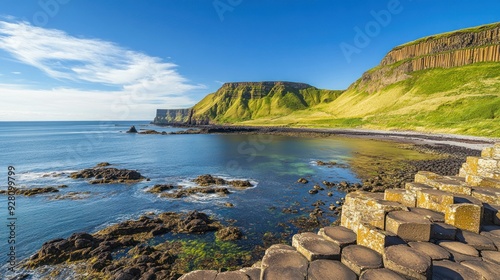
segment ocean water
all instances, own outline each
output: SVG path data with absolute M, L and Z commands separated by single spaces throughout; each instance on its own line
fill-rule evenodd
M 359 143 L 374 148 L 387 149 L 391 144 L 381 144 L 365 140 L 342 138 L 312 138 L 258 135 L 141 135 L 124 133 L 133 124 L 139 129 L 155 129 L 159 131 L 174 131 L 180 129 L 150 125 L 146 122 L 124 122 L 0 122 L 0 189 L 6 189 L 8 165 L 16 168 L 15 180 L 18 186 L 37 187 L 68 185 L 58 193 L 27 197 L 17 196 L 15 214 L 16 220 L 16 256 L 18 261 L 26 258 L 35 253 L 44 242 L 57 238 L 66 238 L 76 232 L 94 232 L 107 226 L 125 220 L 138 217 L 147 212 L 185 211 L 197 210 L 212 214 L 221 220 L 236 219 L 235 225 L 242 228 L 247 239 L 240 241 L 241 246 L 249 248 L 256 244 L 261 244 L 263 233 L 284 231 L 278 224 L 308 213 L 284 214 L 281 209 L 291 207 L 297 208 L 308 207 L 321 198 L 328 205 L 346 194 L 336 192 L 329 198 L 325 190 L 314 196 L 307 193 L 316 182 L 320 184 L 324 180 L 338 182 L 344 180 L 352 182 L 360 181 L 350 168 L 317 166 L 315 160 L 332 161 L 349 166 L 351 160 L 361 149 Z M 160 198 L 156 195 L 145 192 L 146 188 L 155 184 L 170 183 L 188 187 L 193 185 L 191 180 L 202 174 L 211 174 L 230 179 L 249 179 L 256 186 L 245 190 L 236 190 L 226 197 L 210 196 L 200 196 L 178 199 Z M 68 177 L 70 172 L 95 166 L 98 162 L 109 162 L 115 167 L 137 170 L 152 181 L 132 184 L 92 185 L 84 180 L 75 180 Z M 9 249 L 7 223 L 8 213 L 6 195 L 0 195 L 0 220 L 3 226 L 0 232 L 0 265 L 4 271 Z M 70 192 L 82 192 L 80 199 L 54 199 L 54 195 L 62 195 Z M 306 177 L 311 181 L 307 186 L 295 183 L 299 177 Z M 225 202 L 234 203 L 234 208 L 224 207 Z

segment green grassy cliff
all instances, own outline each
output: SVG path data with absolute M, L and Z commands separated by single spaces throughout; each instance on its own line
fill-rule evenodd
M 217 92 L 210 94 L 192 108 L 192 123 L 228 123 L 246 125 L 312 127 L 321 128 L 359 128 L 389 130 L 410 130 L 426 132 L 448 133 L 495 137 L 500 137 L 500 23 L 487 25 L 426 37 L 394 48 L 382 60 L 379 66 L 369 70 L 345 91 L 321 90 L 306 84 L 282 82 L 240 83 L 226 83 Z

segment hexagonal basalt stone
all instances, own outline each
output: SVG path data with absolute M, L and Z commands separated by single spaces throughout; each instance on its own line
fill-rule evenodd
M 416 205 L 416 194 L 410 191 L 403 189 L 386 189 L 384 193 L 384 200 L 398 202 L 405 206 L 410 207 L 415 207 Z
M 406 241 L 429 241 L 431 233 L 431 222 L 424 217 L 418 214 L 412 212 L 404 211 L 394 211 L 387 214 L 386 219 L 386 225 L 385 230 L 393 233 L 397 235 L 401 238 Z
M 487 232 L 493 235 L 500 237 L 500 226 L 494 225 L 485 225 L 487 226 L 483 226 L 481 232 Z
M 452 251 L 471 256 L 479 256 L 479 252 L 473 247 L 469 245 L 460 242 L 452 241 L 439 241 L 437 244 L 442 247 L 448 250 L 448 251 Z
M 338 226 L 334 227 L 326 227 L 319 230 L 318 234 L 327 240 L 333 242 L 342 248 L 349 245 L 355 244 L 357 239 L 357 235 L 351 230 L 347 228 L 341 226 Z
M 264 269 L 271 267 L 293 267 L 298 269 L 305 274 L 307 270 L 308 265 L 308 261 L 303 255 L 296 251 L 286 250 L 280 249 L 268 250 L 262 259 L 261 268 Z
M 308 271 L 308 275 L 307 279 L 310 280 L 356 280 L 357 278 L 356 274 L 347 267 L 338 261 L 328 260 L 315 260 L 310 263 Z
M 450 259 L 451 257 L 451 253 L 445 249 L 435 244 L 427 242 L 409 242 L 408 244 L 410 247 L 415 249 L 429 256 L 433 261 L 438 260 L 443 260 Z
M 445 223 L 433 223 L 431 226 L 431 239 L 438 240 L 455 240 L 458 230 L 455 226 L 449 225 Z
M 311 233 L 303 233 L 294 235 L 292 239 L 292 246 L 296 248 L 296 250 L 306 257 L 310 261 L 319 259 L 323 259 L 340 260 L 340 254 L 341 250 L 340 247 L 332 242 L 326 240 L 322 237 L 318 235 Z
M 470 231 L 475 233 L 479 233 L 481 220 L 482 216 L 482 207 L 476 204 L 464 203 L 460 204 L 456 204 L 450 205 L 446 208 L 445 217 L 445 222 L 458 228 L 464 230 Z
M 482 251 L 481 254 L 483 260 L 487 262 L 495 264 L 500 265 L 500 252 L 498 251 Z
M 359 275 L 364 271 L 368 269 L 374 269 L 383 267 L 382 255 L 375 251 L 366 247 L 358 245 L 352 245 L 344 248 L 342 252 L 341 261 L 343 264 L 353 271 L 358 275 Z
M 405 245 L 397 245 L 386 248 L 383 258 L 385 267 L 401 274 L 405 276 L 410 279 L 420 279 L 425 280 L 430 279 L 432 272 L 432 262 L 430 257 L 412 248 Z
M 500 266 L 498 265 L 482 261 L 465 261 L 460 264 L 464 266 L 465 266 L 477 272 L 482 275 L 484 279 L 491 280 L 499 279 L 500 277 Z
M 216 280 L 248 280 L 250 279 L 248 275 L 247 276 L 244 272 L 238 271 L 229 271 L 227 272 L 223 272 L 219 273 L 215 279 Z
M 246 267 L 248 268 L 243 268 L 239 270 L 244 273 L 248 276 L 250 280 L 260 280 L 261 270 L 260 268 L 250 267 Z
M 469 245 L 473 247 L 478 250 L 497 250 L 497 249 L 493 241 L 489 238 L 485 236 L 470 232 L 466 231 L 463 231 L 459 230 L 456 236 L 457 240 L 461 242 Z
M 444 213 L 442 213 L 427 209 L 423 208 L 409 208 L 410 212 L 413 212 L 418 214 L 424 216 L 432 222 L 437 223 L 441 222 L 441 223 L 445 221 L 445 217 Z
M 305 272 L 301 269 L 294 267 L 268 267 L 270 268 L 263 269 L 262 272 L 260 280 L 302 280 L 306 279 L 307 273 L 307 269 Z
M 405 243 L 401 238 L 394 234 L 387 231 L 381 230 L 369 224 L 364 223 L 359 226 L 357 237 L 357 244 L 367 247 L 383 255 L 386 247 Z
M 200 270 L 196 271 L 193 271 L 189 273 L 185 274 L 178 279 L 180 280 L 215 280 L 217 276 L 218 272 L 214 270 Z
M 435 211 L 442 213 L 445 213 L 448 206 L 454 204 L 454 198 L 452 194 L 439 190 L 422 190 L 417 192 L 417 205 L 419 208 L 423 208 Z
M 406 280 L 406 278 L 395 272 L 386 268 L 382 268 L 378 269 L 372 269 L 364 271 L 361 275 L 359 279 L 360 280 Z
M 477 272 L 473 270 L 458 263 L 446 260 L 441 261 L 434 261 L 432 269 L 432 275 L 433 279 L 450 279 L 483 280 L 482 276 Z

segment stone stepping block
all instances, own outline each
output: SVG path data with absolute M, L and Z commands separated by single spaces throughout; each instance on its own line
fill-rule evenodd
M 369 224 L 363 223 L 359 228 L 357 234 L 357 244 L 367 247 L 381 254 L 384 254 L 385 248 L 394 245 L 405 244 L 404 240 L 394 234 L 390 232 L 379 229 Z
M 371 193 L 360 191 L 352 192 L 346 195 L 341 218 L 341 225 L 356 232 L 357 232 L 359 225 L 364 222 L 369 223 L 377 227 L 382 228 L 385 226 L 385 218 L 386 214 L 392 211 L 407 211 L 407 208 L 399 203 L 395 202 L 378 199 Z M 383 197 L 383 193 L 378 195 Z
M 500 265 L 498 265 L 482 261 L 465 261 L 460 264 L 464 266 L 465 266 L 477 272 L 483 276 L 485 280 L 495 280 L 500 278 Z
M 481 232 L 480 235 L 484 236 L 492 240 L 495 245 L 498 251 L 500 248 L 500 237 L 499 237 L 488 232 Z
M 410 191 L 403 189 L 386 189 L 384 193 L 384 200 L 396 202 L 398 202 L 405 206 L 410 207 L 416 207 L 416 194 Z
M 307 279 L 310 280 L 357 280 L 357 275 L 347 267 L 338 261 L 330 260 L 316 260 L 311 262 L 309 266 Z
M 270 267 L 263 270 L 260 279 L 263 280 L 305 280 L 307 276 L 307 270 L 305 271 L 299 268 L 293 267 Z
M 313 261 L 319 259 L 340 260 L 340 255 L 341 251 L 340 247 L 336 244 L 332 242 L 326 240 L 322 237 L 316 234 L 312 233 L 303 233 L 294 235 L 292 239 L 292 246 L 296 248 L 296 250 L 306 257 L 309 261 Z
M 363 272 L 360 277 L 359 280 L 406 280 L 406 278 L 395 272 L 391 270 L 385 268 L 382 268 L 378 269 L 370 269 Z
M 482 251 L 481 254 L 483 260 L 487 262 L 495 264 L 500 265 L 500 252 L 496 251 Z
M 441 261 L 437 261 L 433 262 L 432 275 L 433 279 L 453 279 L 474 280 L 483 280 L 482 276 L 477 272 L 469 268 L 458 263 L 446 260 Z
M 492 188 L 500 188 L 500 180 L 481 176 L 467 174 L 465 178 L 466 178 L 466 182 L 472 186 L 476 186 Z
M 417 250 L 405 245 L 397 245 L 386 248 L 385 254 L 383 256 L 384 265 L 385 267 L 403 275 L 407 278 L 412 279 L 419 279 L 426 280 L 431 278 L 432 272 L 432 262 L 430 257 L 424 254 Z
M 431 234 L 431 223 L 428 219 L 423 216 L 413 212 L 405 211 L 394 211 L 387 214 L 386 219 L 385 230 L 393 233 L 397 235 L 401 238 L 406 241 L 429 241 Z
M 478 199 L 483 202 L 491 204 L 496 205 L 500 204 L 500 189 L 487 188 L 481 187 L 474 187 L 472 191 L 472 197 Z
M 375 251 L 366 247 L 358 245 L 352 245 L 344 248 L 342 252 L 341 261 L 348 268 L 358 275 L 359 275 L 364 271 L 370 269 L 383 268 L 383 262 L 382 255 Z
M 454 198 L 453 194 L 439 190 L 422 190 L 417 192 L 417 207 L 431 210 L 436 211 L 441 213 L 445 213 L 448 206 L 454 204 Z
M 406 190 L 412 193 L 416 196 L 417 192 L 423 190 L 436 189 L 426 184 L 425 184 L 413 182 L 409 182 L 405 184 L 405 190 Z
M 455 240 L 458 229 L 455 227 L 451 225 L 445 224 L 447 223 L 433 223 L 431 227 L 431 239 L 438 240 Z
M 445 217 L 444 213 L 442 213 L 423 208 L 409 208 L 410 212 L 413 212 L 426 217 L 430 221 L 434 223 L 440 223 L 438 222 L 444 223 L 445 219 Z
M 472 188 L 466 184 L 466 182 L 461 180 L 457 180 L 450 177 L 443 177 L 445 176 L 433 179 L 427 179 L 426 184 L 439 190 L 450 193 L 457 194 L 471 195 L 472 191 Z
M 474 197 L 469 195 L 463 195 L 455 194 L 454 197 L 454 204 L 466 203 L 475 204 L 481 206 L 483 205 L 483 202 L 477 198 Z
M 466 231 L 463 231 L 459 230 L 456 236 L 457 241 L 467 244 L 471 246 L 480 251 L 483 250 L 488 250 L 492 251 L 497 250 L 497 249 L 493 241 L 489 238 L 483 235 L 481 235 L 474 233 Z
M 243 268 L 238 271 L 240 271 L 244 273 L 248 276 L 250 280 L 260 280 L 261 270 L 260 268 L 250 267 L 246 267 L 248 268 Z
M 272 250 L 268 250 L 264 256 L 262 260 L 261 267 L 263 270 L 270 267 L 292 267 L 296 268 L 301 271 L 304 275 L 307 272 L 308 262 L 306 258 L 301 254 L 299 252 L 290 250 L 282 249 L 274 249 Z
M 266 254 L 268 250 L 269 251 L 276 249 L 287 250 L 296 251 L 295 248 L 289 245 L 283 244 L 273 244 L 275 245 L 271 245 L 266 251 Z
M 486 158 L 500 159 L 500 144 L 494 144 L 496 145 L 492 147 L 488 147 L 482 150 L 481 157 Z
M 460 242 L 452 241 L 440 241 L 439 240 L 438 245 L 446 249 L 447 250 L 452 254 L 452 258 L 455 262 L 459 262 L 467 260 L 480 260 L 479 253 L 475 248 L 469 245 Z
M 409 242 L 408 245 L 412 248 L 417 250 L 429 256 L 433 261 L 440 260 L 447 260 L 451 258 L 451 253 L 445 249 L 435 244 L 428 242 Z
M 341 248 L 343 248 L 349 245 L 356 244 L 357 236 L 353 231 L 345 227 L 341 226 L 336 226 L 334 227 L 324 227 L 319 230 L 318 235 L 322 236 L 323 238 L 336 244 Z
M 465 203 L 457 204 L 450 205 L 446 208 L 445 217 L 445 222 L 458 228 L 464 230 L 470 231 L 475 233 L 479 233 L 482 214 L 482 207 L 475 204 Z
M 443 176 L 437 174 L 432 172 L 426 171 L 418 171 L 416 175 L 415 176 L 414 182 L 417 183 L 419 183 L 429 185 L 428 183 L 429 181 L 437 179 L 443 177 Z
M 500 202 L 499 205 L 496 205 L 485 203 L 483 205 L 483 221 L 485 224 L 489 224 L 500 225 Z
M 223 272 L 219 273 L 215 279 L 216 280 L 248 280 L 250 279 L 248 275 L 243 272 L 239 271 L 230 271 L 226 272 Z
M 185 274 L 178 279 L 180 280 L 215 280 L 217 276 L 218 272 L 214 270 L 196 270 L 198 271 L 193 271 L 189 273 Z

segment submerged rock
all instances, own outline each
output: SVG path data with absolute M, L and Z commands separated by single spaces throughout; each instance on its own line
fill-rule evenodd
M 241 239 L 243 235 L 241 231 L 238 227 L 231 226 L 229 227 L 223 228 L 217 231 L 215 235 L 216 235 L 216 238 L 222 241 L 230 241 L 237 240 Z
M 16 188 L 14 192 L 13 193 L 6 190 L 0 190 L 0 194 L 8 195 L 8 194 L 12 195 L 17 195 L 32 196 L 40 194 L 51 193 L 59 192 L 58 188 L 63 188 L 64 185 L 57 187 L 47 187 L 27 188 Z

